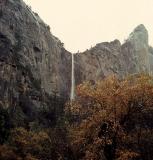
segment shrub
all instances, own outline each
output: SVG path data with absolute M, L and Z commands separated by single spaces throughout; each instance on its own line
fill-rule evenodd
M 42 129 L 42 131 L 29 131 L 23 128 L 16 128 L 11 131 L 11 133 L 9 143 L 3 146 L 0 146 L 0 158 L 3 157 L 7 157 L 8 155 L 8 160 L 15 160 L 13 159 L 9 159 L 10 156 L 18 157 L 18 159 L 32 160 L 56 160 L 60 159 L 61 160 L 66 158 L 64 157 L 68 157 L 72 156 L 67 154 L 69 150 L 67 145 L 65 142 L 65 134 L 63 130 L 58 128 L 46 129 Z M 3 149 L 4 151 L 4 152 L 2 151 Z
M 21 157 L 17 156 L 16 154 L 12 149 L 12 148 L 6 145 L 0 145 L 0 159 L 3 160 L 22 160 Z
M 1 106 L 0 107 L 0 144 L 3 144 L 6 140 L 7 142 L 8 136 L 9 138 L 10 128 L 10 120 L 9 116 L 8 111 Z

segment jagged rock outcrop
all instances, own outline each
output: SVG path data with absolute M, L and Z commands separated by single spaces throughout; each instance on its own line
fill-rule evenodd
M 149 71 L 152 76 L 153 74 L 153 48 L 151 47 L 149 47 L 149 60 L 150 70 Z
M 148 40 L 148 33 L 144 25 L 139 25 L 130 35 L 128 39 L 126 40 L 124 44 L 120 45 L 122 44 L 117 40 L 110 42 L 111 43 L 107 42 L 97 44 L 96 46 L 82 53 L 77 53 L 75 56 L 75 67 L 76 83 L 78 84 L 82 82 L 82 81 L 89 80 L 93 81 L 101 79 L 108 76 L 108 75 L 115 74 L 121 77 L 123 77 L 129 74 L 139 73 L 144 72 L 149 73 L 153 68 L 153 63 L 150 57 L 153 57 L 153 51 L 151 47 L 149 47 Z M 150 58 L 150 63 L 149 61 Z
M 148 32 L 145 27 L 145 26 L 141 24 L 140 26 L 139 24 L 139 26 L 135 28 L 134 32 L 131 33 L 127 41 L 128 44 L 128 42 L 132 44 L 134 51 L 134 55 L 136 63 L 136 67 L 137 67 L 136 71 L 139 72 L 143 72 L 141 71 L 148 72 L 149 72 L 149 51 L 148 36 Z

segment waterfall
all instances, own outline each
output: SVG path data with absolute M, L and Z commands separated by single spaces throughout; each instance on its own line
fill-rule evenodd
M 70 99 L 73 100 L 74 100 L 75 96 L 75 81 L 74 68 L 74 54 L 72 54 L 72 64 L 71 68 L 72 66 L 71 71 L 71 95 Z

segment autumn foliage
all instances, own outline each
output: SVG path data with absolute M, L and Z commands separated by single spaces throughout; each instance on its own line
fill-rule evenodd
M 9 121 L 11 117 L 9 115 L 7 111 L 2 110 L 0 116 L 0 141 L 0 160 L 153 160 L 153 78 L 144 74 L 142 75 L 136 75 L 130 76 L 125 79 L 119 79 L 114 76 L 105 79 L 96 83 L 86 82 L 77 87 L 77 98 L 72 102 L 68 102 L 65 107 L 65 115 L 58 118 L 60 123 L 58 123 L 54 126 L 48 126 L 43 128 L 39 126 L 35 127 L 31 127 L 27 122 L 27 128 L 21 127 L 10 127 Z
M 57 131 L 58 129 L 56 128 L 52 129 L 48 129 L 40 131 L 29 131 L 23 128 L 16 128 L 11 131 L 11 135 L 10 138 L 6 144 L 0 145 L 0 160 L 59 160 L 64 159 L 65 155 L 64 155 L 67 151 L 67 146 L 63 139 L 61 131 Z
M 153 158 L 153 91 L 153 78 L 147 75 L 135 75 L 127 78 L 123 80 L 119 80 L 117 77 L 113 76 L 106 79 L 102 81 L 97 82 L 96 84 L 92 84 L 89 82 L 84 83 L 77 88 L 78 97 L 76 101 L 67 104 L 66 109 L 67 116 L 69 120 L 69 138 L 71 142 L 71 146 L 73 150 L 76 159 L 89 160 L 152 160 Z

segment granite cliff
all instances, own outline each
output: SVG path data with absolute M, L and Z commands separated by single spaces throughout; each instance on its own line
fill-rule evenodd
M 1 52 L 0 56 L 2 68 L 1 69 L 5 68 L 10 74 L 6 76 L 13 76 L 16 80 L 16 75 L 24 82 L 28 75 L 29 81 L 33 80 L 38 82 L 38 86 L 43 89 L 48 93 L 56 91 L 62 94 L 67 92 L 64 92 L 70 89 L 65 87 L 70 83 L 70 78 L 68 73 L 70 72 L 71 60 L 70 62 L 71 57 L 70 53 L 64 49 L 63 44 L 60 40 L 51 34 L 48 26 L 41 20 L 37 14 L 32 12 L 30 8 L 21 0 L 3 0 L 0 4 L 1 9 L 0 22 L 0 30 Z M 28 74 L 31 74 L 31 79 L 30 77 Z M 27 83 L 27 88 L 29 87 Z M 6 74 L 6 71 L 3 73 Z
M 0 104 L 7 108 L 11 106 L 14 108 L 18 107 L 23 110 L 26 108 L 41 108 L 50 105 L 50 96 L 54 94 L 68 99 L 70 95 L 71 81 L 71 53 L 65 49 L 62 42 L 51 33 L 48 25 L 46 25 L 36 13 L 32 12 L 30 8 L 21 0 L 0 0 L 0 75 Z M 94 47 L 82 53 L 78 53 L 74 55 L 75 73 L 76 86 L 86 80 L 96 81 L 112 74 L 116 74 L 122 77 L 129 74 L 144 72 L 152 73 L 153 67 L 153 48 L 148 45 L 148 33 L 144 25 L 139 25 L 130 35 L 128 39 L 122 44 L 117 40 L 110 42 L 99 43 Z M 33 114 L 32 110 L 29 114 Z
M 32 12 L 30 8 L 21 0 L 0 0 L 0 105 L 4 107 L 9 109 L 10 114 L 15 122 L 12 122 L 16 125 L 24 124 L 27 118 L 30 122 L 43 116 L 39 116 L 40 110 L 46 110 L 50 109 L 53 114 L 49 116 L 47 110 L 44 116 L 50 121 L 55 115 L 55 107 L 60 106 L 60 104 L 54 104 L 53 99 L 60 96 L 61 97 L 65 96 L 64 99 L 69 95 L 71 76 L 70 78 L 71 62 L 71 54 L 65 50 L 61 41 L 50 33 L 50 29 L 39 17 L 36 13 Z
M 96 46 L 82 53 L 77 53 L 75 56 L 75 72 L 77 84 L 78 84 L 85 80 L 89 80 L 93 81 L 101 79 L 108 76 L 112 74 L 115 74 L 121 77 L 123 77 L 129 74 L 141 73 L 143 72 L 147 73 L 151 73 L 151 71 L 153 68 L 152 64 L 153 58 L 153 52 L 152 47 L 149 46 L 148 41 L 148 33 L 144 25 L 140 24 L 142 25 L 137 26 L 126 41 L 122 44 L 121 44 L 119 40 L 115 40 L 111 42 L 105 42 L 97 44 Z

